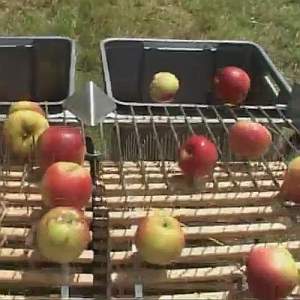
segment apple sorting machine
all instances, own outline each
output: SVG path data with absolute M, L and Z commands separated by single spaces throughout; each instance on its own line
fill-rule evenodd
M 84 212 L 89 220 L 92 240 L 80 257 L 70 265 L 59 265 L 46 261 L 39 256 L 34 245 L 35 222 L 44 209 L 35 170 L 37 169 L 34 158 L 24 164 L 17 164 L 12 159 L 1 134 L 0 163 L 0 299 L 146 299 L 244 299 L 249 298 L 243 270 L 244 258 L 256 243 L 269 246 L 279 241 L 289 249 L 297 261 L 300 261 L 299 205 L 286 201 L 279 201 L 278 194 L 289 160 L 300 151 L 295 140 L 300 139 L 300 131 L 286 111 L 291 97 L 291 88 L 262 49 L 253 43 L 224 41 L 184 41 L 144 39 L 106 39 L 101 44 L 106 95 L 118 106 L 93 128 L 87 128 L 76 116 L 65 111 L 62 101 L 75 93 L 75 42 L 69 38 L 55 37 L 15 37 L 0 39 L 0 126 L 1 130 L 10 104 L 21 98 L 40 102 L 51 125 L 81 126 L 86 136 L 87 155 L 84 165 L 91 170 L 94 188 L 93 195 Z M 183 226 L 186 243 L 181 255 L 173 262 L 165 266 L 151 265 L 141 261 L 133 239 L 139 221 L 154 209 L 162 209 L 179 219 Z M 178 165 L 178 149 L 185 139 L 192 134 L 203 134 L 216 144 L 218 160 L 212 175 L 197 184 L 186 183 Z M 212 104 L 210 81 L 215 68 L 228 64 L 236 64 L 247 69 L 254 78 L 254 86 L 244 106 L 235 107 Z M 246 160 L 235 156 L 228 147 L 228 133 L 232 124 L 241 118 L 262 123 L 269 129 L 273 141 L 267 153 L 256 160 Z M 175 103 L 165 105 L 149 102 L 148 84 L 153 72 L 166 68 L 182 77 L 183 87 Z M 299 299 L 299 289 L 295 289 L 291 296 Z M 88 104 L 93 106 L 98 99 L 93 98 Z

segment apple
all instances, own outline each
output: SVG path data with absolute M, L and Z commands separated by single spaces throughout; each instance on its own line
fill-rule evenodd
M 158 211 L 151 215 L 142 218 L 139 224 L 135 236 L 135 244 L 141 258 L 147 263 L 159 265 L 167 265 L 177 258 L 181 253 L 185 245 L 185 237 L 180 224 L 178 220 L 162 211 Z
M 294 202 L 299 204 L 300 202 L 300 156 L 296 156 L 296 157 L 292 159 L 289 163 L 283 179 L 283 182 L 280 189 L 280 193 L 282 197 L 286 200 Z
M 185 176 L 192 178 L 199 177 L 203 177 L 211 174 L 214 168 L 218 158 L 218 153 L 215 144 L 206 137 L 202 135 L 192 135 L 183 143 L 179 150 L 179 166 Z
M 171 102 L 176 94 L 179 88 L 179 81 L 175 75 L 169 72 L 159 72 L 154 75 L 150 85 L 150 95 L 152 99 L 153 100 L 159 102 Z
M 8 115 L 8 116 L 4 123 L 3 130 L 4 139 L 7 146 L 10 152 L 14 155 L 20 159 L 28 159 L 31 154 L 33 154 L 33 151 L 40 136 L 49 126 L 47 119 L 39 113 L 34 111 L 26 110 L 18 110 Z
M 92 187 L 93 189 L 92 180 L 89 171 L 79 164 L 71 162 L 61 162 L 61 161 L 53 164 L 47 169 L 43 176 L 41 184 L 41 190 L 42 198 L 46 206 L 54 207 L 59 206 L 71 206 L 80 209 L 87 205 L 92 193 Z
M 241 104 L 246 98 L 250 89 L 250 80 L 249 75 L 245 71 L 240 68 L 233 66 L 229 66 L 222 68 L 218 69 L 214 77 L 214 89 L 216 97 L 223 103 L 229 103 L 235 105 Z
M 24 100 L 19 100 L 21 101 L 17 101 L 11 104 L 8 114 L 10 114 L 16 111 L 23 110 L 28 110 L 37 112 L 44 116 L 45 116 L 45 113 L 41 106 L 37 103 L 32 101 Z
M 282 247 L 261 247 L 257 246 L 251 250 L 246 260 L 246 274 L 249 290 L 252 295 L 259 300 L 276 300 L 283 299 L 288 296 L 297 285 L 299 280 L 298 277 L 298 271 L 296 263 L 294 259 L 288 250 Z
M 70 263 L 80 256 L 82 252 L 86 249 L 91 239 L 88 223 L 83 214 L 83 212 L 71 207 L 57 207 L 51 209 L 45 214 L 41 218 L 37 225 L 36 240 L 39 253 L 45 258 L 50 261 L 61 264 L 66 263 Z
M 268 150 L 272 142 L 272 136 L 268 129 L 263 125 L 259 123 L 245 120 L 241 120 L 232 125 L 229 130 L 228 142 L 230 150 L 236 155 L 248 159 L 256 159 L 265 154 Z
M 81 165 L 83 164 L 86 150 L 85 139 L 79 127 L 75 127 L 64 125 L 59 126 L 52 126 L 47 129 L 40 137 L 37 144 L 37 149 L 36 153 L 38 165 L 40 166 L 41 170 L 45 171 L 49 166 L 55 162 L 62 161 L 67 161 L 77 163 Z

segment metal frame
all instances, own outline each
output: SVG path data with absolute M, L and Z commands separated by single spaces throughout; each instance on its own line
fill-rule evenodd
M 202 106 L 198 105 L 180 106 L 181 115 L 172 116 L 170 113 L 170 107 L 164 107 L 163 110 L 165 114 L 158 116 L 153 113 L 153 106 L 147 105 L 148 115 L 146 116 L 135 115 L 135 105 L 130 106 L 131 115 L 121 116 L 116 113 L 112 113 L 99 127 L 99 135 L 101 140 L 105 141 L 105 129 L 107 129 L 107 135 L 112 135 L 109 129 L 114 128 L 115 130 L 114 134 L 116 139 L 112 142 L 113 148 L 108 150 L 102 155 L 108 159 L 119 160 L 121 165 L 124 160 L 135 161 L 140 161 L 141 167 L 144 160 L 152 160 L 151 150 L 155 151 L 155 156 L 162 164 L 166 161 L 172 161 L 177 159 L 173 147 L 178 147 L 185 136 L 200 131 L 207 136 L 218 145 L 219 149 L 220 160 L 228 161 L 228 159 L 234 157 L 227 151 L 222 155 L 223 148 L 214 132 L 216 128 L 223 130 L 225 134 L 224 138 L 227 140 L 226 136 L 229 128 L 237 119 L 246 119 L 260 122 L 266 125 L 272 132 L 275 139 L 270 153 L 275 153 L 277 158 L 283 160 L 285 155 L 281 151 L 275 142 L 284 142 L 291 151 L 297 152 L 298 148 L 282 133 L 282 127 L 286 127 L 293 131 L 296 135 L 300 135 L 300 131 L 298 129 L 286 115 L 286 111 L 285 107 L 274 106 L 270 107 L 259 106 L 255 107 L 245 107 L 237 112 L 232 107 Z M 145 145 L 141 140 L 141 135 L 145 140 L 145 130 L 150 132 L 146 137 L 153 136 L 152 142 L 156 145 L 150 150 L 146 148 L 151 144 Z M 167 141 L 157 134 L 163 130 L 170 134 L 170 138 L 173 142 L 168 141 L 170 144 L 162 146 L 162 143 L 167 143 Z M 215 115 L 210 118 L 206 117 L 208 110 Z M 266 162 L 266 158 L 262 157 L 262 162 Z M 226 119 L 222 116 L 226 111 Z M 242 109 L 243 114 L 239 113 Z

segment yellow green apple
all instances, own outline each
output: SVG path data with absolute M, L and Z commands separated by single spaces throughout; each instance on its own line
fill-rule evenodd
M 41 106 L 37 103 L 32 101 L 26 100 L 19 100 L 21 101 L 17 101 L 11 104 L 8 114 L 10 114 L 16 111 L 23 110 L 28 110 L 37 112 L 44 116 L 45 116 L 45 113 Z
M 10 152 L 17 157 L 21 159 L 25 159 L 29 157 L 29 155 L 33 153 L 34 148 L 37 141 L 40 136 L 49 126 L 47 119 L 39 113 L 35 111 L 27 110 L 18 110 L 8 115 L 8 116 L 4 123 L 3 129 L 3 133 L 5 141 Z
M 296 157 L 292 159 L 289 163 L 286 171 L 284 177 L 283 182 L 280 189 L 280 193 L 283 198 L 288 201 L 291 201 L 296 203 L 300 203 L 300 156 L 296 156 Z
M 175 75 L 169 72 L 159 72 L 154 75 L 150 85 L 150 95 L 153 101 L 162 102 L 169 102 L 173 101 L 176 94 L 179 88 L 179 81 Z
M 77 209 L 70 207 L 57 207 L 50 210 L 42 217 L 37 226 L 37 233 L 36 240 L 38 249 L 41 255 L 50 261 L 63 264 L 64 263 L 70 263 L 80 256 L 82 252 L 86 249 L 91 239 L 88 223 L 84 216 L 83 212 Z
M 185 245 L 185 238 L 184 233 L 181 227 L 181 223 L 175 218 L 162 211 L 156 211 L 151 215 L 144 217 L 140 222 L 135 235 L 135 241 L 136 247 L 141 258 L 146 262 L 158 265 L 167 265 L 180 256 L 181 252 Z

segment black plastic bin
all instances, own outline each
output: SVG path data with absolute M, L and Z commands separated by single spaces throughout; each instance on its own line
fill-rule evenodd
M 28 36 L 24 37 L 0 37 L 0 100 L 2 103 L 6 102 L 7 106 L 12 102 L 22 99 L 27 99 L 38 102 L 47 102 L 49 111 L 55 113 L 62 109 L 62 100 L 74 93 L 75 77 L 75 63 L 76 59 L 75 52 L 75 42 L 71 39 L 64 37 L 49 36 L 45 37 L 39 37 Z M 1 105 L 1 114 L 6 112 L 2 110 L 8 109 L 5 105 Z
M 287 104 L 291 96 L 291 87 L 278 71 L 263 49 L 256 43 L 240 41 L 217 41 L 201 40 L 197 41 L 179 40 L 144 39 L 122 38 L 110 38 L 102 41 L 100 46 L 101 50 L 105 87 L 107 94 L 117 100 L 119 113 L 126 112 L 126 104 L 141 106 L 141 104 L 154 104 L 149 95 L 149 85 L 155 72 L 168 71 L 173 73 L 179 78 L 181 87 L 173 104 L 216 104 L 212 91 L 213 76 L 218 68 L 230 65 L 234 65 L 245 69 L 251 77 L 251 89 L 244 105 L 264 105 Z

